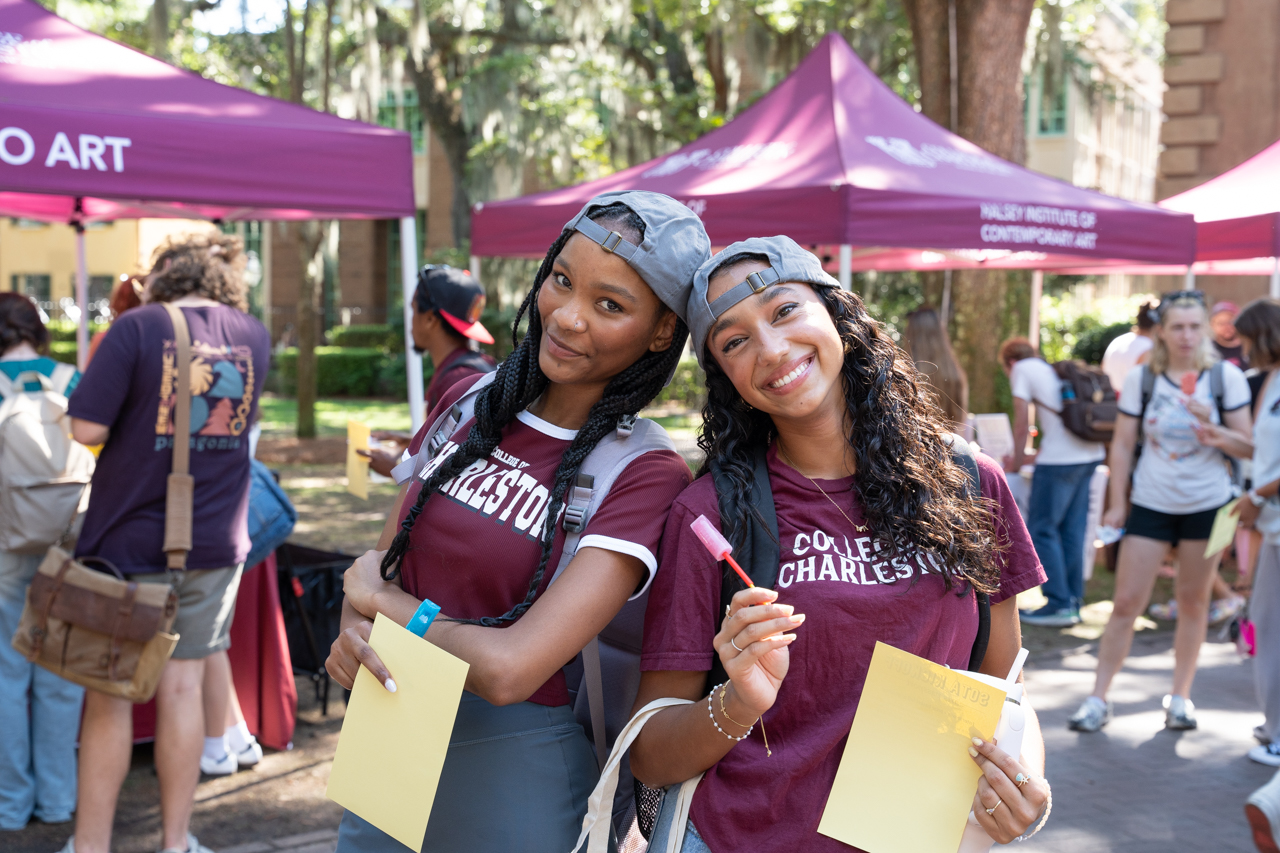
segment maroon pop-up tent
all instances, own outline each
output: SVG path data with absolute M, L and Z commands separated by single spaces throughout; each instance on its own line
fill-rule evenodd
M 1190 216 L 1081 189 L 1004 161 L 933 123 L 893 93 L 856 55 L 843 39 L 832 33 L 788 77 L 735 120 L 675 152 L 596 181 L 516 199 L 475 205 L 472 222 L 473 253 L 494 256 L 540 256 L 553 241 L 562 225 L 593 195 L 609 190 L 639 189 L 663 192 L 681 200 L 702 217 L 714 244 L 721 245 L 751 236 L 786 234 L 804 244 L 841 245 L 841 279 L 847 282 L 849 269 L 1002 266 L 1043 269 L 1071 262 L 1123 259 L 1168 263 L 1190 263 L 1194 249 L 1194 226 Z
M 347 120 L 210 81 L 72 25 L 30 0 L 0 0 L 0 214 L 82 226 L 85 222 L 140 217 L 172 217 L 217 220 L 282 219 L 401 218 L 404 287 L 411 293 L 417 264 L 410 137 L 403 132 Z M 81 308 L 80 354 L 87 353 L 87 283 L 81 234 L 77 300 Z M 410 405 L 417 425 L 424 417 L 420 361 L 410 357 Z

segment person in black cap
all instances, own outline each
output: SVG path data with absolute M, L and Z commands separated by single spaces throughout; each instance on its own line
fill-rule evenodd
M 412 334 L 415 352 L 430 354 L 434 371 L 425 393 L 427 412 L 433 410 L 445 392 L 455 384 L 471 376 L 492 372 L 497 366 L 492 356 L 472 349 L 471 341 L 492 345 L 495 339 L 479 321 L 486 299 L 483 286 L 467 272 L 445 265 L 426 265 L 420 271 L 413 301 Z M 387 477 L 412 438 L 408 433 L 377 431 L 372 436 L 378 440 L 398 442 L 400 452 L 395 454 L 377 448 L 357 452 L 370 459 L 370 469 Z

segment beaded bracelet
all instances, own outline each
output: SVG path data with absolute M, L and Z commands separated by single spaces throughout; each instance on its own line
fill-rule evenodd
M 1052 790 L 1046 779 L 1047 798 L 1044 812 L 1039 822 L 1033 830 L 1015 838 L 1014 840 L 1021 842 L 1029 839 L 1039 832 L 1045 825 L 1052 811 Z
M 716 730 L 732 741 L 739 742 L 749 737 L 752 732 L 754 725 L 748 729 L 742 736 L 738 737 L 730 735 L 722 729 L 715 719 L 713 709 L 712 700 L 717 690 L 724 686 L 723 683 L 711 689 L 707 698 L 708 704 L 708 713 L 711 721 Z

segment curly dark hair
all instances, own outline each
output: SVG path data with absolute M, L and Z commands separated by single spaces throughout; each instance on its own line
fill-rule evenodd
M 937 556 L 947 589 L 960 580 L 960 594 L 967 593 L 968 583 L 984 592 L 996 591 L 999 575 L 992 558 L 1002 547 L 995 534 L 992 500 L 967 497 L 968 474 L 954 459 L 947 439 L 947 420 L 927 391 L 927 383 L 906 355 L 900 352 L 880 323 L 868 314 L 858 296 L 832 287 L 812 286 L 833 319 L 845 350 L 842 379 L 851 433 L 847 439 L 855 457 L 854 492 L 863 505 L 872 536 L 899 553 L 923 552 Z M 720 519 L 728 540 L 740 544 L 745 537 L 748 513 L 755 513 L 750 500 L 754 451 L 772 442 L 778 434 L 770 415 L 748 406 L 709 352 L 705 357 L 708 394 L 698 444 L 707 455 L 700 477 L 714 460 L 733 484 L 728 504 L 737 510 Z
M 155 253 L 151 269 L 153 276 L 149 291 L 153 302 L 170 302 L 192 294 L 226 304 L 243 311 L 248 311 L 247 292 L 244 276 L 246 260 L 241 239 L 230 235 L 214 233 L 172 238 L 160 246 Z
M 0 355 L 23 342 L 28 343 L 41 354 L 47 351 L 50 337 L 34 302 L 28 297 L 20 293 L 6 292 L 0 294 Z
M 422 487 L 382 561 L 380 571 L 386 581 L 395 578 L 410 547 L 411 531 L 429 497 L 477 460 L 489 457 L 501 440 L 503 429 L 544 391 L 550 381 L 540 369 L 539 358 L 542 328 L 537 306 L 538 295 L 556 259 L 574 232 L 565 230 L 551 246 L 516 317 L 512 329 L 513 353 L 498 367 L 494 381 L 475 398 L 475 421 L 461 445 L 432 475 Z M 541 559 L 530 581 L 525 599 L 502 616 L 451 620 L 491 627 L 515 621 L 533 604 L 546 571 L 565 494 L 586 457 L 607 434 L 615 429 L 621 416 L 636 414 L 661 391 L 681 355 L 689 330 L 679 319 L 671 345 L 661 352 L 649 351 L 609 381 L 600 400 L 591 407 L 585 425 L 579 429 L 556 469 L 541 538 Z M 644 238 L 644 221 L 625 205 L 616 203 L 589 211 L 589 219 L 618 231 L 638 245 Z M 529 327 L 522 339 L 518 334 L 519 325 L 527 314 Z

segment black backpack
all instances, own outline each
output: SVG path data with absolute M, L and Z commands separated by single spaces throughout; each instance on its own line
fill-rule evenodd
M 745 531 L 740 542 L 732 542 L 735 559 L 751 578 L 755 585 L 772 589 L 777 581 L 780 561 L 780 543 L 776 511 L 771 490 L 765 448 L 760 446 L 754 452 L 751 498 L 752 506 L 764 521 L 763 526 L 754 513 L 747 513 Z M 958 436 L 950 436 L 953 460 L 965 469 L 968 476 L 965 493 L 972 500 L 980 495 L 980 474 L 973 445 Z M 967 669 L 977 672 L 985 656 L 990 633 L 990 600 L 988 594 L 974 590 L 978 606 L 979 624 Z M 721 518 L 727 517 L 733 510 L 726 497 L 732 490 L 728 477 L 714 461 L 708 466 L 716 485 Z M 719 612 L 723 613 L 736 593 L 747 587 L 736 574 L 722 563 L 722 580 Z M 707 684 L 712 685 L 729 680 L 717 655 L 713 661 Z
M 1118 398 L 1108 376 L 1100 369 L 1075 360 L 1058 361 L 1051 365 L 1062 383 L 1062 399 L 1060 417 L 1066 429 L 1083 440 L 1109 444 L 1113 437 L 1118 411 Z

